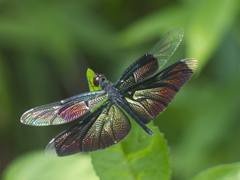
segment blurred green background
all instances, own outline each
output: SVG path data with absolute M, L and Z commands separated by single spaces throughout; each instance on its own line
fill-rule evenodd
M 164 134 L 169 144 L 173 179 L 177 180 L 190 178 L 198 172 L 215 165 L 240 161 L 240 128 L 240 97 L 239 93 L 240 83 L 240 5 L 238 0 L 203 0 L 199 1 L 181 0 L 175 0 L 129 1 L 125 0 L 79 1 L 52 1 L 28 1 L 6 0 L 0 2 L 0 143 L 0 173 L 4 173 L 13 166 L 16 159 L 30 152 L 45 148 L 50 139 L 72 124 L 48 127 L 32 127 L 21 124 L 19 120 L 21 115 L 27 110 L 40 105 L 58 101 L 77 94 L 88 91 L 86 76 L 86 71 L 88 67 L 99 73 L 104 73 L 110 81 L 114 82 L 127 67 L 150 49 L 159 38 L 171 29 L 182 27 L 185 31 L 185 35 L 180 46 L 169 63 L 188 57 L 196 57 L 199 61 L 199 67 L 195 75 L 179 93 L 173 102 L 163 114 L 153 121 Z M 70 158 L 72 163 L 78 159 L 77 155 Z M 44 169 L 55 168 L 50 165 Z

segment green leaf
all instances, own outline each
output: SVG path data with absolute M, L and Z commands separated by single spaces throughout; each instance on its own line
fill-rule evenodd
M 153 123 L 149 123 L 148 126 L 155 134 L 151 136 L 145 133 L 140 126 L 133 122 L 131 131 L 128 137 L 122 142 L 104 150 L 94 152 L 90 153 L 95 170 L 100 179 L 106 180 L 110 179 L 119 180 L 125 179 L 126 180 L 131 180 L 135 179 L 142 180 L 146 179 L 147 180 L 151 179 L 153 180 L 157 179 L 166 180 L 170 179 L 170 172 L 169 151 L 167 144 L 163 137 L 163 135 L 159 132 L 158 128 L 153 125 Z M 96 90 L 93 84 L 93 78 L 95 74 L 91 69 L 87 69 L 87 77 L 90 91 Z
M 128 137 L 122 142 L 104 150 L 94 152 L 90 153 L 95 170 L 100 179 L 106 180 L 110 179 L 119 180 L 149 180 L 149 179 L 153 180 L 157 179 L 166 180 L 170 179 L 171 170 L 170 169 L 169 154 L 169 150 L 167 146 L 167 142 L 164 140 L 163 135 L 159 132 L 158 128 L 153 125 L 153 123 L 149 123 L 148 127 L 155 133 L 151 136 L 147 134 L 134 122 L 132 122 L 132 128 L 130 133 Z
M 90 180 L 96 180 L 98 179 L 93 171 L 89 156 L 85 154 L 79 154 L 74 156 L 70 156 L 62 158 L 50 158 L 45 155 L 44 151 L 39 151 L 31 153 L 22 156 L 13 161 L 8 167 L 3 176 L 3 180 L 41 180 L 45 179 L 58 180 L 60 179 L 73 180 L 85 179 Z
M 207 170 L 202 172 L 192 179 L 190 180 L 238 180 L 240 177 L 240 163 L 236 163 L 232 164 L 221 165 L 214 167 L 210 168 Z

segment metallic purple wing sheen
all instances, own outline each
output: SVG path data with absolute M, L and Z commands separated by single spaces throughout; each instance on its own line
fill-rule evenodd
M 115 84 L 116 89 L 122 89 L 127 88 L 136 83 L 137 82 L 145 80 L 145 79 L 150 77 L 157 73 L 161 67 L 165 64 L 175 51 L 180 43 L 182 39 L 184 33 L 183 29 L 179 28 L 180 29 L 175 29 L 169 32 L 159 40 L 159 42 L 155 44 L 155 45 L 148 53 L 144 55 L 130 66 L 131 67 L 127 68 Z
M 108 97 L 104 91 L 95 91 L 97 92 L 93 92 L 85 93 L 71 97 L 61 101 L 41 106 L 31 109 L 23 114 L 20 120 L 21 120 L 22 123 L 30 125 L 41 126 L 54 125 L 66 123 L 78 118 L 88 112 L 94 107 L 100 103 L 105 99 Z
M 182 86 L 189 80 L 195 70 L 197 66 L 197 60 L 191 58 L 187 58 L 189 59 L 184 59 L 179 61 L 168 67 L 154 76 L 147 80 L 141 83 L 135 85 L 129 88 L 127 94 L 132 94 L 132 96 L 126 96 L 126 100 L 136 115 L 138 115 L 145 124 L 149 122 L 165 110 L 166 108 L 173 99 Z
M 92 113 L 82 121 L 65 131 L 60 134 L 50 141 L 46 149 L 46 153 L 50 156 L 65 156 L 81 152 L 88 152 L 103 149 L 113 145 L 123 140 L 128 134 L 131 128 L 131 125 L 128 118 L 122 110 L 118 106 L 114 105 L 110 105 L 110 103 L 106 102 L 99 108 Z

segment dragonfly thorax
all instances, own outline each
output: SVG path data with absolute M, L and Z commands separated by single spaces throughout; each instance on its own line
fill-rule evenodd
M 104 82 L 102 85 L 101 89 L 102 87 L 102 91 L 103 90 L 107 93 L 108 97 L 112 102 L 116 102 L 117 99 L 121 99 L 121 95 L 117 89 L 115 87 L 113 83 L 108 82 Z
M 112 101 L 117 101 L 115 100 L 121 97 L 121 96 L 119 92 L 115 87 L 113 83 L 109 82 L 106 78 L 104 74 L 95 74 L 95 76 L 93 80 L 94 85 L 99 87 L 103 90 L 108 94 L 108 98 Z

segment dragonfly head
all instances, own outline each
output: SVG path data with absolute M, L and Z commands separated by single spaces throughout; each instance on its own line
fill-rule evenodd
M 107 81 L 105 75 L 103 74 L 95 74 L 93 81 L 94 85 L 99 87 L 100 86 L 101 88 L 101 84 Z

